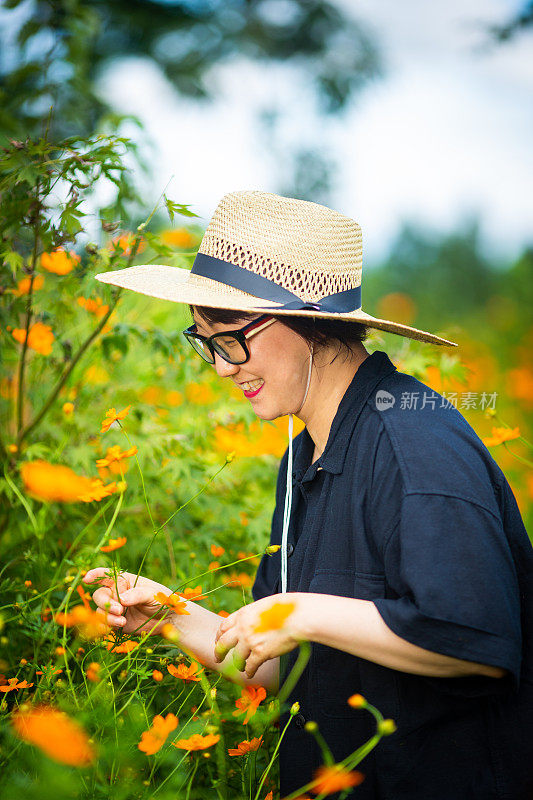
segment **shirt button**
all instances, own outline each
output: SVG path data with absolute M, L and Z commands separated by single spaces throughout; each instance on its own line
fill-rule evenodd
M 299 729 L 303 729 L 306 723 L 306 720 L 304 716 L 300 713 L 298 713 L 294 718 L 294 725 Z
M 292 556 L 292 555 L 294 551 L 294 546 L 292 543 L 288 543 L 287 548 L 287 555 L 288 557 Z

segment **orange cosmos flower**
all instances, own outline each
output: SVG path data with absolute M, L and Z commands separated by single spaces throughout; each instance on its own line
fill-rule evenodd
M 121 452 L 119 444 L 107 449 L 107 452 L 105 458 L 97 459 L 96 464 L 97 468 L 102 468 L 109 467 L 114 464 L 135 455 L 138 451 L 138 447 L 134 446 L 127 450 Z M 118 472 L 121 471 L 119 467 Z
M 76 627 L 82 636 L 88 639 L 94 639 L 99 637 L 108 632 L 109 628 L 101 615 L 84 605 L 77 605 L 70 612 L 66 613 L 58 612 L 54 617 L 56 623 L 70 627 Z
M 0 692 L 6 693 L 11 691 L 16 690 L 27 688 L 31 688 L 34 684 L 28 684 L 26 680 L 19 682 L 17 678 L 15 677 L 7 680 L 7 683 L 3 683 L 0 687 Z
M 138 647 L 140 643 L 128 639 L 124 640 L 119 644 L 117 644 L 116 634 L 112 633 L 105 637 L 106 645 L 106 649 L 114 653 L 128 653 L 132 651 Z
M 93 314 L 98 318 L 100 318 L 106 315 L 109 309 L 109 305 L 103 303 L 102 299 L 99 296 L 95 299 L 80 297 L 77 300 L 77 304 L 89 312 Z
M 134 233 L 129 232 L 112 238 L 109 246 L 111 250 L 122 250 L 124 256 L 130 255 L 136 236 Z M 144 251 L 146 246 L 144 241 L 141 237 L 136 253 L 140 253 Z
M 106 416 L 102 423 L 101 432 L 107 431 L 114 422 L 120 420 L 124 419 L 127 415 L 131 407 L 131 404 L 124 409 L 120 412 L 117 413 L 114 407 L 110 408 L 106 413 Z
M 55 761 L 73 766 L 84 766 L 92 762 L 95 757 L 95 752 L 89 743 L 87 735 L 80 726 L 63 712 L 48 706 L 41 706 L 19 711 L 12 716 L 12 724 L 18 736 L 28 742 L 38 747 L 48 756 Z
M 54 465 L 41 459 L 33 462 L 26 462 L 21 465 L 21 475 L 27 492 L 37 499 L 45 501 L 72 502 L 79 501 L 81 493 L 89 491 L 91 484 L 91 479 L 78 475 L 71 469 L 63 465 Z
M 91 662 L 88 667 L 86 674 L 87 679 L 93 682 L 98 682 L 100 679 L 99 671 L 100 673 L 101 665 L 97 662 Z
M 57 646 L 54 651 L 56 655 L 61 656 L 59 655 L 63 655 L 66 653 L 66 649 L 62 646 Z
M 158 670 L 153 669 L 152 675 L 153 679 L 157 682 L 162 682 L 164 675 Z
M 212 544 L 210 549 L 213 556 L 215 558 L 221 557 L 225 552 L 225 550 L 223 547 Z
M 262 742 L 262 736 L 258 738 L 253 738 L 249 741 L 245 740 L 238 745 L 236 749 L 228 749 L 228 754 L 231 756 L 238 756 L 245 755 L 253 751 L 256 751 L 260 746 Z
M 47 677 L 52 677 L 57 674 L 60 674 L 64 671 L 60 668 L 55 668 L 51 664 L 45 667 L 44 671 L 40 671 L 40 670 L 35 673 L 38 675 L 43 675 Z
M 29 294 L 29 292 L 31 281 L 31 276 L 27 276 L 19 281 L 17 285 L 17 289 L 13 293 L 17 296 L 23 296 Z M 44 277 L 41 275 L 35 275 L 33 282 L 33 291 L 41 289 L 44 283 Z
M 121 537 L 116 539 L 110 538 L 108 545 L 100 547 L 101 552 L 111 552 L 116 550 L 124 546 L 127 541 L 127 537 Z
M 210 563 L 208 567 L 208 570 L 211 571 L 218 569 L 220 567 L 220 563 L 218 561 L 214 561 Z
M 201 586 L 198 586 L 194 589 L 190 587 L 186 587 L 183 591 L 178 593 L 180 597 L 187 599 L 185 600 L 195 601 L 206 598 L 202 593 Z
M 168 596 L 161 592 L 159 592 L 154 595 L 154 599 L 162 605 L 164 605 L 172 609 L 177 615 L 190 615 L 186 608 L 186 602 L 179 599 L 179 595 L 174 593 Z
M 199 674 L 202 670 L 199 671 L 199 664 L 193 661 L 192 661 L 190 666 L 187 667 L 185 664 L 179 664 L 177 667 L 171 664 L 167 665 L 168 672 L 174 677 L 179 678 L 187 682 L 192 681 L 199 682 L 200 680 Z
M 320 766 L 314 774 L 315 783 L 311 790 L 314 794 L 332 794 L 347 788 L 359 785 L 364 780 L 364 776 L 361 772 L 345 770 L 342 765 Z
M 269 791 L 267 795 L 265 796 L 265 800 L 273 800 L 273 790 Z M 303 798 L 302 800 L 304 800 Z
M 105 497 L 109 496 L 115 492 L 117 488 L 116 482 L 114 482 L 104 485 L 101 479 L 90 479 L 90 485 L 85 491 L 80 494 L 78 499 L 84 502 L 100 501 Z
M 180 739 L 176 742 L 172 742 L 173 746 L 182 749 L 190 751 L 196 751 L 206 749 L 217 743 L 220 739 L 220 735 L 209 734 L 205 736 L 198 734 L 194 734 L 188 739 Z
M 62 407 L 62 410 L 65 415 L 68 416 L 72 414 L 74 410 L 74 405 L 73 403 L 69 401 L 70 402 L 65 402 Z
M 43 355 L 50 355 L 52 351 L 52 344 L 54 340 L 54 335 L 51 327 L 40 322 L 36 322 L 30 326 L 27 344 L 29 348 Z M 14 339 L 20 343 L 26 342 L 26 330 L 17 328 L 12 330 L 12 335 Z
M 79 264 L 81 260 L 79 256 L 73 251 L 66 252 L 63 248 L 58 248 L 50 253 L 43 253 L 41 257 L 41 267 L 47 271 L 59 275 L 65 275 L 71 272 L 75 265 Z
M 259 614 L 259 624 L 254 627 L 254 632 L 258 633 L 273 630 L 281 629 L 284 625 L 287 618 L 291 615 L 295 608 L 295 602 L 285 603 L 278 602 Z
M 520 437 L 520 431 L 518 427 L 514 428 L 515 429 L 500 427 L 492 427 L 492 436 L 483 439 L 483 443 L 488 447 L 496 446 L 504 442 L 516 439 Z
M 225 585 L 232 588 L 250 588 L 253 584 L 253 578 L 246 573 L 242 572 L 238 574 L 234 572 L 228 575 L 229 581 Z
M 145 731 L 141 734 L 141 740 L 137 748 L 148 755 L 152 755 L 159 751 L 170 733 L 177 728 L 179 720 L 174 714 L 170 713 L 165 716 L 158 715 L 154 717 L 152 725 L 149 730 Z
M 266 691 L 264 687 L 260 686 L 256 687 L 252 686 L 245 686 L 242 690 L 241 697 L 234 702 L 238 710 L 232 712 L 235 717 L 245 712 L 247 713 L 243 721 L 243 724 L 247 724 L 249 720 L 256 712 L 260 703 L 266 698 Z

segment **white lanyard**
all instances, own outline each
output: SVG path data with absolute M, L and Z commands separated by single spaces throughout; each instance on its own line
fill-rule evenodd
M 281 593 L 287 593 L 287 541 L 292 503 L 292 482 L 293 460 L 293 416 L 291 412 L 289 416 L 288 434 L 289 438 L 285 501 L 284 509 L 281 556 Z M 297 413 L 301 410 L 306 400 L 309 388 L 313 361 L 313 355 L 314 345 L 311 345 L 309 368 L 306 388 L 304 397 L 301 405 Z

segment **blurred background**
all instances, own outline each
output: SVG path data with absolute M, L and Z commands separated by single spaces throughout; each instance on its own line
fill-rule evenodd
M 224 193 L 240 189 L 261 189 L 326 204 L 357 220 L 362 225 L 364 250 L 363 307 L 370 313 L 438 332 L 458 342 L 462 369 L 432 368 L 395 336 L 377 337 L 375 345 L 389 350 L 399 368 L 412 372 L 439 391 L 456 391 L 458 406 L 481 437 L 489 437 L 495 424 L 519 429 L 521 436 L 492 450 L 510 480 L 523 513 L 529 515 L 533 500 L 530 454 L 533 371 L 530 354 L 533 343 L 533 250 L 531 197 L 533 104 L 533 3 L 522 0 L 452 0 L 431 3 L 358 0 L 60 0 L 4 0 L 0 10 L 0 135 L 14 140 L 47 133 L 55 138 L 113 132 L 132 139 L 137 147 L 125 157 L 133 189 L 121 227 L 133 231 L 164 191 L 199 215 L 193 224 L 173 228 L 157 213 L 154 219 L 172 250 L 166 262 L 189 266 L 204 226 Z M 103 236 L 98 213 L 114 187 L 97 188 L 79 243 Z M 176 309 L 138 299 L 130 304 L 164 326 L 176 327 Z M 491 398 L 497 419 L 488 414 L 483 394 Z

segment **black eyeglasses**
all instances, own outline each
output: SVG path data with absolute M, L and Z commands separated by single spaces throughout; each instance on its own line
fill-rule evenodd
M 205 337 L 197 333 L 195 324 L 183 331 L 184 336 L 204 360 L 211 364 L 215 364 L 215 352 L 230 364 L 244 364 L 250 359 L 250 353 L 245 341 L 278 320 L 270 315 L 264 314 L 240 329 L 218 333 L 209 337 Z

